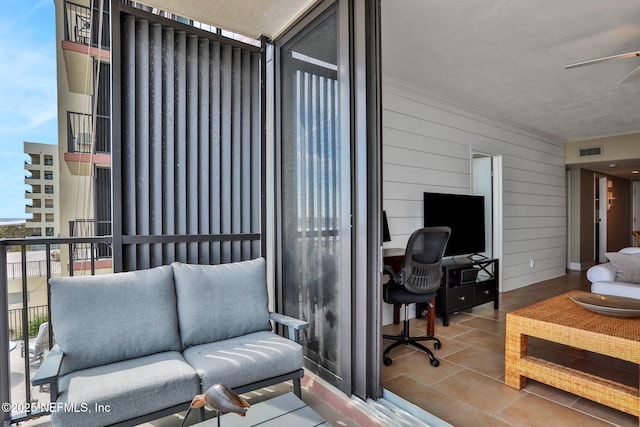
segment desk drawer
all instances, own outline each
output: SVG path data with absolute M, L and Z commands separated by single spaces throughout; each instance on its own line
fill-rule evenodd
M 491 280 L 486 282 L 478 283 L 475 287 L 475 304 L 481 304 L 492 301 L 496 298 L 495 280 Z
M 449 291 L 447 299 L 448 311 L 454 311 L 462 308 L 466 308 L 474 304 L 474 286 L 469 285 L 463 286 L 465 285 L 449 288 Z

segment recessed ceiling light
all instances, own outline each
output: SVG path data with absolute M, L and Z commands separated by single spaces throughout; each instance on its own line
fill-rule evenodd
M 635 174 L 640 174 L 640 170 L 634 170 L 630 173 Z
M 611 163 L 607 166 L 609 166 L 609 168 L 613 168 L 617 167 L 617 164 L 613 163 Z

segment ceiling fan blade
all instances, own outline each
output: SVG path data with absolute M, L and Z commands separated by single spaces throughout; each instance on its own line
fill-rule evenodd
M 618 85 L 621 85 L 630 82 L 639 78 L 640 78 L 640 66 L 633 70 L 618 83 Z
M 565 66 L 565 69 L 569 69 L 605 62 L 612 60 L 636 57 L 640 56 L 640 51 L 632 52 L 605 57 L 600 58 L 581 62 L 572 64 Z

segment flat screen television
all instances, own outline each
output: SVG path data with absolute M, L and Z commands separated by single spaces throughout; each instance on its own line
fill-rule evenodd
M 484 197 L 476 195 L 465 195 L 424 192 L 424 227 L 441 226 L 449 226 L 452 231 L 445 252 L 444 256 L 470 255 L 485 252 L 485 222 Z

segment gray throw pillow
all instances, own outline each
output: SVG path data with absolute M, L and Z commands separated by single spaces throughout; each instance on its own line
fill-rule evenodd
M 631 254 L 615 252 L 607 253 L 605 254 L 616 272 L 616 281 L 640 284 L 640 253 Z

